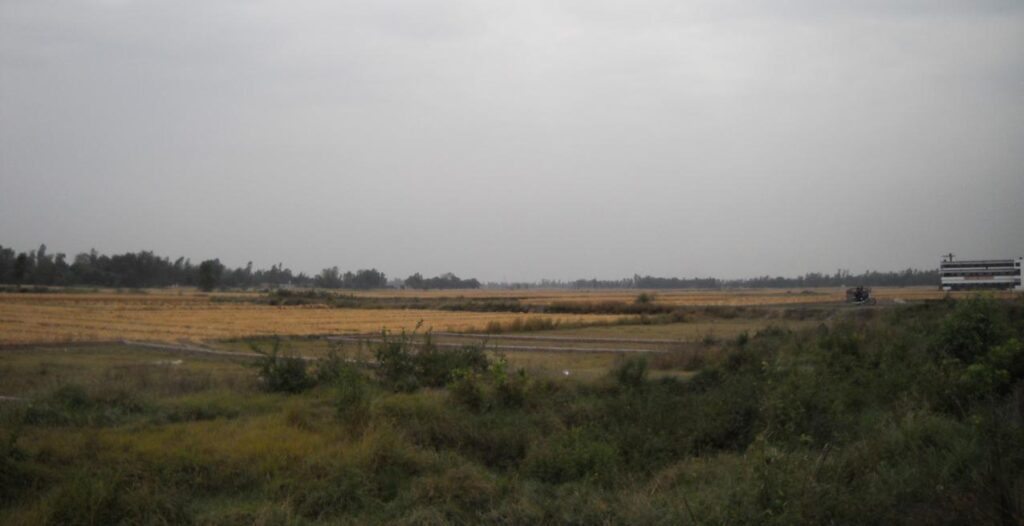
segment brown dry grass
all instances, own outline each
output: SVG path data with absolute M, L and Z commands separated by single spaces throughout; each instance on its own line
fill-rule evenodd
M 508 323 L 525 315 L 517 313 L 485 313 L 426 310 L 336 309 L 315 306 L 277 307 L 245 303 L 213 303 L 206 294 L 151 292 L 136 294 L 99 293 L 95 294 L 0 294 L 0 343 L 18 343 L 115 340 L 122 339 L 163 341 L 191 340 L 196 341 L 252 336 L 329 334 L 411 329 L 422 319 L 425 328 L 448 331 L 480 331 L 490 322 Z M 616 317 L 597 315 L 528 315 L 570 323 L 612 321 Z

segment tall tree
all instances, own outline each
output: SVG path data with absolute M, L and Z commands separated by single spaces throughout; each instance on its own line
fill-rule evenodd
M 224 265 L 217 259 L 203 261 L 199 266 L 199 275 L 198 280 L 199 288 L 204 291 L 211 291 L 215 289 L 220 282 L 224 269 Z

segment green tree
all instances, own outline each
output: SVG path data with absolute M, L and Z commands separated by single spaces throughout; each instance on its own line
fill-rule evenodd
M 211 291 L 217 287 L 220 282 L 225 266 L 217 259 L 203 261 L 199 266 L 199 273 L 198 280 L 199 288 L 204 291 Z

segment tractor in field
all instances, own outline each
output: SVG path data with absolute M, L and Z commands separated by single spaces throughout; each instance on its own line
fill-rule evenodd
M 871 289 L 864 286 L 857 286 L 846 290 L 846 302 L 857 305 L 872 305 L 876 303 L 876 299 L 871 296 Z

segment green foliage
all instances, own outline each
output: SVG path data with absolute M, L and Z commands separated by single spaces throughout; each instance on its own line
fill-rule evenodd
M 331 383 L 334 390 L 334 404 L 339 417 L 344 421 L 353 425 L 363 425 L 369 418 L 371 395 L 370 387 L 365 376 L 349 364 L 339 368 Z
M 582 479 L 598 479 L 609 482 L 616 471 L 617 457 L 615 449 L 604 441 L 588 436 L 580 428 L 574 428 L 543 441 L 531 450 L 524 462 L 526 473 L 546 483 L 561 484 Z
M 494 387 L 494 402 L 498 407 L 509 408 L 521 408 L 526 404 L 529 385 L 529 380 L 525 370 L 521 368 L 509 373 L 507 360 L 503 356 L 490 365 L 490 374 Z
M 113 386 L 106 387 L 102 386 L 87 392 L 85 387 L 75 384 L 64 384 L 40 399 L 29 404 L 24 414 L 24 422 L 28 424 L 54 426 L 103 426 L 119 424 L 150 409 L 149 404 L 141 400 L 132 392 Z
M 984 297 L 974 297 L 957 303 L 952 314 L 946 318 L 939 331 L 937 347 L 940 351 L 968 364 L 974 363 L 976 359 L 987 353 L 989 349 L 1009 336 L 1009 329 L 1005 311 L 994 300 Z
M 220 284 L 222 275 L 225 269 L 224 265 L 217 259 L 207 260 L 201 262 L 198 268 L 198 285 L 201 290 L 206 291 L 212 291 Z
M 399 336 L 395 337 L 382 330 L 381 340 L 375 347 L 375 354 L 377 365 L 376 374 L 381 383 L 386 387 L 392 390 L 402 392 L 410 392 L 419 388 L 420 382 L 417 373 L 417 363 L 412 349 L 413 345 L 412 337 L 403 331 Z
M 453 380 L 455 371 L 485 371 L 488 367 L 489 361 L 484 351 L 484 345 L 467 345 L 456 348 L 441 348 L 435 345 L 428 334 L 423 344 L 414 357 L 416 368 L 416 374 L 420 385 L 431 387 L 443 387 Z
M 377 346 L 375 352 L 378 364 L 377 374 L 382 383 L 394 391 L 411 392 L 420 387 L 442 387 L 452 382 L 460 371 L 483 372 L 489 367 L 489 361 L 482 345 L 467 345 L 456 348 L 442 348 L 434 343 L 428 332 L 421 343 L 414 341 L 415 333 L 410 335 L 404 332 L 396 338 L 383 332 L 382 340 Z
M 647 359 L 641 356 L 639 357 L 630 357 L 624 360 L 614 369 L 613 373 L 616 380 L 621 387 L 633 389 L 641 387 L 644 383 L 646 379 L 647 369 Z
M 313 386 L 315 382 L 313 377 L 309 374 L 306 360 L 296 356 L 285 356 L 280 354 L 280 341 L 275 339 L 269 352 L 265 352 L 255 345 L 251 346 L 254 351 L 263 355 L 257 363 L 258 371 L 258 377 L 264 389 L 270 392 L 299 393 Z
M 480 374 L 472 370 L 464 369 L 455 372 L 453 380 L 448 387 L 451 398 L 457 403 L 473 411 L 481 411 L 485 406 L 485 393 L 482 379 Z

